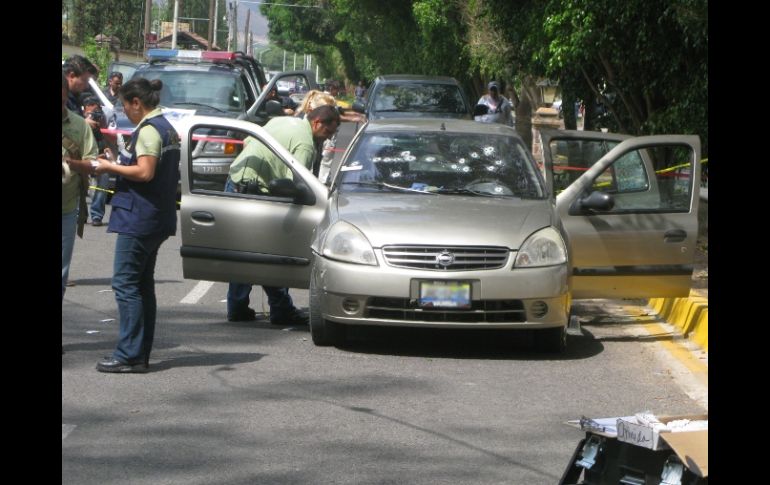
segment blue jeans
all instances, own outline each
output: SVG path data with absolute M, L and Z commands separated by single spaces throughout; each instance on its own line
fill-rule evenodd
M 97 178 L 96 183 L 97 188 L 95 189 L 90 208 L 91 221 L 100 221 L 104 218 L 107 195 L 107 191 L 98 189 L 108 189 L 110 174 L 105 173 Z
M 267 293 L 271 320 L 287 318 L 297 311 L 287 288 L 263 286 L 263 290 Z M 228 288 L 227 299 L 227 306 L 228 316 L 232 316 L 244 313 L 248 310 L 248 306 L 250 302 L 249 296 L 253 285 L 238 283 L 230 283 Z
M 152 347 L 156 320 L 157 307 L 154 280 L 154 271 L 159 247 L 169 236 L 156 236 L 142 237 L 121 234 L 117 236 L 112 285 L 118 307 L 120 321 L 118 342 L 112 357 L 126 364 L 136 364 L 148 361 Z
M 267 286 L 263 286 L 263 290 L 267 293 L 271 319 L 280 319 L 288 317 L 293 313 L 297 311 L 287 288 Z M 227 300 L 227 312 L 228 316 L 232 316 L 245 313 L 248 309 L 250 301 L 249 296 L 253 285 L 240 283 L 231 282 L 228 287 Z M 225 192 L 237 192 L 231 179 L 228 176 L 225 186 Z
M 62 214 L 62 301 L 65 292 L 74 245 L 77 226 L 78 208 L 70 212 Z

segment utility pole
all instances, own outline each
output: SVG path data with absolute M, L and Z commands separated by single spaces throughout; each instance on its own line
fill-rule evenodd
M 237 52 L 238 48 L 237 32 L 238 24 L 238 9 L 237 11 L 238 5 L 237 0 L 233 2 L 233 18 L 232 16 L 233 24 L 233 46 L 232 50 Z
M 247 54 L 251 53 L 250 52 L 251 48 L 249 37 L 249 30 L 250 14 L 250 10 L 247 10 L 245 25 L 244 30 L 244 39 L 246 43 L 244 50 Z
M 282 71 L 286 71 L 286 52 L 284 49 L 283 54 L 283 62 Z
M 214 43 L 215 27 L 216 18 L 215 13 L 215 8 L 216 0 L 209 0 L 209 11 L 208 34 L 208 50 L 213 50 Z
M 214 26 L 214 45 L 218 44 L 217 43 L 218 31 L 217 29 L 218 25 L 218 10 L 219 0 L 214 0 L 214 4 L 215 8 L 214 13 L 214 18 L 213 22 Z
M 179 4 L 179 0 L 175 0 L 174 5 L 173 29 L 172 36 L 172 42 L 171 49 L 176 49 L 177 41 L 178 17 Z
M 145 7 L 144 30 L 144 50 L 146 54 L 147 48 L 147 41 L 150 33 L 151 27 L 151 20 L 152 0 L 145 0 Z

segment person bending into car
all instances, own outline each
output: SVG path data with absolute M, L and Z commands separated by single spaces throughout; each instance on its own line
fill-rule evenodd
M 316 144 L 320 144 L 336 132 L 340 122 L 340 116 L 335 106 L 323 105 L 309 112 L 305 119 L 285 116 L 281 116 L 271 119 L 263 128 L 269 134 L 310 171 L 316 155 Z M 247 138 L 244 149 L 232 163 L 224 191 L 248 194 L 269 194 L 268 186 L 271 180 L 283 178 L 293 179 L 292 171 L 265 145 Z M 308 323 L 308 317 L 295 307 L 287 288 L 262 286 L 268 297 L 271 324 L 280 325 L 303 325 Z M 252 285 L 238 282 L 230 282 L 227 295 L 227 321 L 256 321 L 256 312 L 248 306 Z
M 159 248 L 166 239 L 176 233 L 176 190 L 179 178 L 180 147 L 178 134 L 161 112 L 159 105 L 162 81 L 137 78 L 126 83 L 119 89 L 119 96 L 128 119 L 137 126 L 125 150 L 120 153 L 118 163 L 114 164 L 106 159 L 100 159 L 95 171 L 99 175 L 110 172 L 116 175 L 116 188 L 112 200 L 112 210 L 107 231 L 117 233 L 112 285 L 118 307 L 120 322 L 118 342 L 114 352 L 96 364 L 99 372 L 122 373 L 147 372 L 154 335 L 157 308 L 154 281 L 154 271 Z

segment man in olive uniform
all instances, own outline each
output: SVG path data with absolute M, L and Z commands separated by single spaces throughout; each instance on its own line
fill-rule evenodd
M 67 109 L 67 104 L 69 92 L 67 79 L 63 73 L 62 78 L 62 301 L 65 290 L 76 232 L 82 238 L 84 224 L 88 214 L 85 197 L 88 186 L 88 177 L 92 170 L 90 159 L 96 159 L 98 153 L 97 144 L 90 127 L 86 122 L 84 118 Z

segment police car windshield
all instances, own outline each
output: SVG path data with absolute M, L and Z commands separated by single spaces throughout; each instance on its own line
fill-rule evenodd
M 188 70 L 150 70 L 142 72 L 137 72 L 135 77 L 143 77 L 150 80 L 159 79 L 164 83 L 161 92 L 160 105 L 167 107 L 182 107 L 186 104 L 199 107 L 210 107 L 217 111 L 243 112 L 245 108 L 245 94 L 243 86 L 237 75 L 225 72 L 202 71 Z

